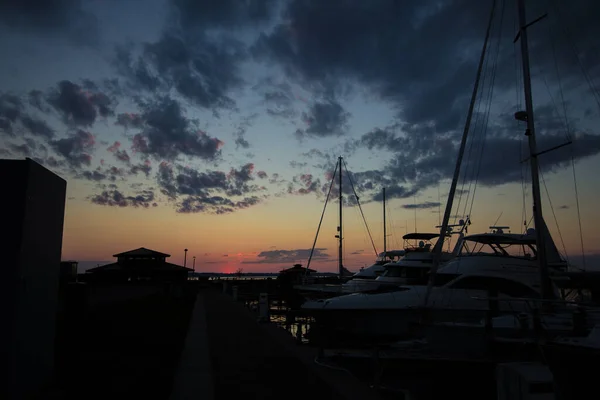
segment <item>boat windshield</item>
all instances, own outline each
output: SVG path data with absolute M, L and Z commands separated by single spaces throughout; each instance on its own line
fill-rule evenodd
M 489 235 L 483 234 L 470 237 L 465 237 L 460 250 L 460 256 L 493 256 L 514 257 L 526 259 L 535 259 L 537 254 L 535 243 L 536 241 L 522 235 Z
M 405 250 L 391 250 L 393 251 L 381 252 L 378 256 L 375 264 L 382 265 L 392 262 L 396 262 L 402 258 L 405 254 Z

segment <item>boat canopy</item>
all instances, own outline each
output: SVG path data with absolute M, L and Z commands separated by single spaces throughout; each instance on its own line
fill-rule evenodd
M 536 245 L 536 239 L 535 235 L 527 234 L 496 233 L 483 233 L 481 234 L 475 234 L 467 236 L 463 239 L 466 241 L 471 241 L 480 243 L 485 244 L 498 244 L 507 245 L 511 244 L 518 245 Z
M 408 233 L 403 236 L 404 241 L 405 240 L 430 240 L 435 238 L 439 236 L 439 233 Z
M 405 250 L 388 250 L 390 251 L 382 252 L 379 255 L 379 257 L 387 257 L 391 258 L 400 257 L 404 256 L 406 252 Z

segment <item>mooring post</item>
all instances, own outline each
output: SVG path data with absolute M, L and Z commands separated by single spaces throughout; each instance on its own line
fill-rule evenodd
M 375 390 L 379 390 L 380 386 L 380 371 L 379 354 L 379 350 L 377 346 L 376 345 L 373 349 L 372 355 L 373 367 L 373 385 L 375 389 Z
M 269 305 L 268 294 L 266 293 L 260 293 L 259 295 L 258 304 L 259 314 L 259 318 L 258 318 L 260 322 L 269 322 Z

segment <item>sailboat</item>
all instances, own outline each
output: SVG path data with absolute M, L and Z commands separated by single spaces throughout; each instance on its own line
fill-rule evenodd
M 548 299 L 559 296 L 558 290 L 550 280 L 549 262 L 556 273 L 566 267 L 541 217 L 540 197 L 533 118 L 525 118 L 528 124 L 532 169 L 536 229 L 530 229 L 522 234 L 505 232 L 506 227 L 491 227 L 492 232 L 466 236 L 457 245 L 460 249 L 455 258 L 440 267 L 441 261 L 441 242 L 435 249 L 428 285 L 399 286 L 385 293 L 373 294 L 355 294 L 305 303 L 302 308 L 313 316 L 316 322 L 311 325 L 312 342 L 322 345 L 330 345 L 343 340 L 347 346 L 353 344 L 391 342 L 406 338 L 414 337 L 414 325 L 422 321 L 424 307 L 431 319 L 437 321 L 479 321 L 489 313 L 490 305 L 477 299 L 493 294 L 505 301 L 500 302 L 496 311 L 500 313 L 512 313 L 527 310 L 527 305 L 517 300 L 524 297 Z M 467 135 L 473 111 L 494 13 L 492 9 L 458 156 L 454 175 L 439 236 L 444 235 L 447 231 Z M 527 115 L 532 115 L 530 90 L 526 88 L 527 96 Z M 472 252 L 473 248 L 488 250 Z M 518 117 L 523 118 L 524 114 L 519 113 Z
M 337 284 L 309 284 L 297 285 L 293 288 L 300 294 L 309 299 L 328 298 L 340 295 L 346 293 L 351 293 L 369 290 L 378 286 L 374 282 L 385 270 L 385 266 L 402 258 L 405 254 L 405 250 L 387 250 L 386 202 L 385 191 L 385 187 L 383 190 L 383 220 L 384 224 L 383 233 L 383 243 L 384 251 L 378 254 L 377 258 L 371 266 L 364 268 L 349 277 L 348 281 Z M 343 241 L 342 232 L 343 208 L 342 185 L 342 157 L 339 157 L 338 162 L 334 171 L 332 182 L 335 177 L 335 172 L 338 172 L 339 197 L 339 223 L 336 237 L 339 243 L 338 262 L 338 271 L 340 280 L 344 279 L 342 275 L 348 270 L 343 265 Z M 311 254 L 314 249 L 320 228 L 320 223 Z

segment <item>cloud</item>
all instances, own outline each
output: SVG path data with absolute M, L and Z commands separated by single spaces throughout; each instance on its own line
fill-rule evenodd
M 317 192 L 321 186 L 321 181 L 317 178 L 315 179 L 312 174 L 301 174 L 293 177 L 292 182 L 288 186 L 288 194 L 295 194 L 304 195 Z M 300 186 L 297 190 L 296 186 Z
M 324 102 L 316 102 L 309 107 L 308 111 L 303 113 L 302 117 L 304 121 L 309 127 L 305 129 L 296 131 L 300 138 L 307 135 L 315 137 L 338 136 L 342 135 L 347 131 L 350 113 L 346 112 L 338 102 L 332 100 Z
M 133 195 L 127 196 L 116 189 L 111 190 L 106 190 L 101 193 L 89 197 L 89 200 L 93 203 L 99 205 L 125 207 L 144 207 L 142 208 L 156 207 L 154 192 L 150 190 L 143 190 Z
M 396 118 L 391 124 L 374 129 L 357 139 L 345 143 L 349 154 L 359 149 L 382 150 L 381 157 L 390 160 L 379 169 L 356 175 L 357 186 L 368 190 L 372 200 L 381 200 L 380 189 L 385 183 L 390 197 L 409 197 L 452 176 L 462 125 L 472 88 L 489 9 L 489 3 L 471 4 L 465 1 L 443 2 L 433 6 L 419 2 L 345 2 L 343 6 L 334 7 L 319 1 L 291 0 L 285 10 L 285 19 L 273 29 L 262 34 L 251 50 L 256 60 L 270 66 L 279 65 L 288 79 L 332 100 L 314 102 L 304 116 L 309 128 L 296 130 L 299 137 L 319 137 L 343 134 L 348 118 L 337 99 L 347 94 L 348 88 L 353 95 L 368 93 L 369 99 L 386 103 L 396 111 Z M 522 137 L 512 115 L 517 110 L 499 105 L 491 111 L 488 121 L 485 108 L 478 102 L 471 134 L 472 157 L 466 156 L 463 180 L 490 186 L 520 181 L 521 162 L 518 158 Z M 499 6 L 496 12 L 480 96 L 485 98 L 494 74 L 494 99 L 513 99 L 514 89 L 513 7 L 505 7 L 503 16 Z M 544 149 L 565 141 L 563 124 L 550 110 L 551 101 L 543 100 L 536 109 L 538 148 Z M 589 23 L 596 34 L 600 29 L 591 23 L 589 7 L 598 8 L 596 3 L 582 1 L 572 7 L 556 11 L 545 21 L 551 32 L 562 32 L 558 15 Z M 553 39 L 546 36 L 531 39 L 530 50 L 541 72 L 554 71 Z M 585 129 L 582 123 L 570 127 L 582 133 L 573 147 L 575 159 L 579 159 L 600 153 L 600 136 Z M 564 87 L 580 97 L 587 88 L 573 84 L 574 74 L 580 73 L 575 57 L 557 57 Z M 549 172 L 566 165 L 569 150 L 563 149 L 543 155 L 541 163 Z M 600 56 L 588 51 L 580 56 L 586 71 L 598 71 Z M 534 73 L 537 83 L 545 83 L 550 92 L 558 92 L 558 80 Z M 533 1 L 529 6 L 537 12 L 546 7 L 546 3 Z M 589 34 L 578 43 L 594 49 Z M 273 97 L 284 102 L 289 98 L 284 90 Z M 582 107 L 576 106 L 571 116 L 576 119 Z M 320 165 L 326 171 L 334 164 L 330 161 Z
M 404 204 L 403 203 L 402 208 L 407 209 L 427 209 L 436 208 L 441 206 L 441 202 L 422 202 L 424 203 L 408 204 Z
M 17 1 L 7 0 L 0 0 L 0 24 L 10 29 L 17 29 L 22 32 L 29 32 L 46 36 L 50 34 L 63 36 L 75 43 L 84 44 L 92 44 L 97 38 L 97 21 L 94 16 L 84 11 L 81 0 L 60 0 L 56 1 L 40 0 Z
M 95 122 L 98 116 L 105 117 L 114 116 L 114 110 L 115 102 L 106 95 L 95 88 L 86 88 L 67 80 L 58 83 L 58 88 L 54 89 L 46 96 L 46 100 L 63 118 L 64 122 L 70 125 L 89 127 Z
M 202 33 L 188 33 L 177 27 L 167 32 L 156 42 L 145 44 L 142 50 L 130 47 L 117 47 L 114 63 L 121 76 L 126 79 L 126 84 L 132 91 L 140 91 L 168 93 L 172 87 L 178 94 L 195 105 L 209 109 L 234 109 L 235 101 L 227 94 L 229 90 L 239 87 L 243 82 L 239 75 L 238 66 L 244 56 L 241 43 L 231 38 L 226 38 L 219 40 L 210 38 Z
M 70 166 L 76 168 L 86 165 L 89 166 L 92 158 L 91 154 L 95 147 L 95 136 L 89 132 L 79 129 L 72 134 L 72 135 L 65 138 L 50 141 L 51 147 L 59 154 L 63 157 Z
M 202 172 L 191 168 L 176 166 L 163 162 L 159 165 L 157 178 L 161 192 L 169 198 L 176 201 L 176 210 L 181 213 L 207 213 L 224 214 L 247 208 L 257 204 L 261 201 L 261 197 L 256 195 L 261 189 L 258 185 L 252 184 L 254 165 L 250 163 L 244 165 L 237 169 L 233 168 L 227 173 L 220 171 L 209 170 Z
M 262 251 L 257 256 L 259 260 L 245 260 L 241 263 L 248 264 L 262 264 L 285 263 L 290 264 L 298 262 L 306 262 L 310 255 L 311 249 L 295 249 L 293 250 L 274 250 Z M 325 261 L 330 259 L 330 256 L 324 251 L 328 250 L 324 248 L 315 248 L 313 253 L 312 260 L 317 261 Z
M 156 100 L 143 102 L 141 106 L 143 111 L 141 115 L 143 122 L 143 131 L 134 135 L 132 148 L 135 152 L 152 157 L 158 160 L 166 159 L 173 160 L 180 156 L 197 157 L 209 161 L 214 160 L 220 156 L 220 150 L 223 145 L 223 141 L 210 136 L 199 128 L 197 122 L 186 117 L 180 103 L 169 97 L 162 97 Z

